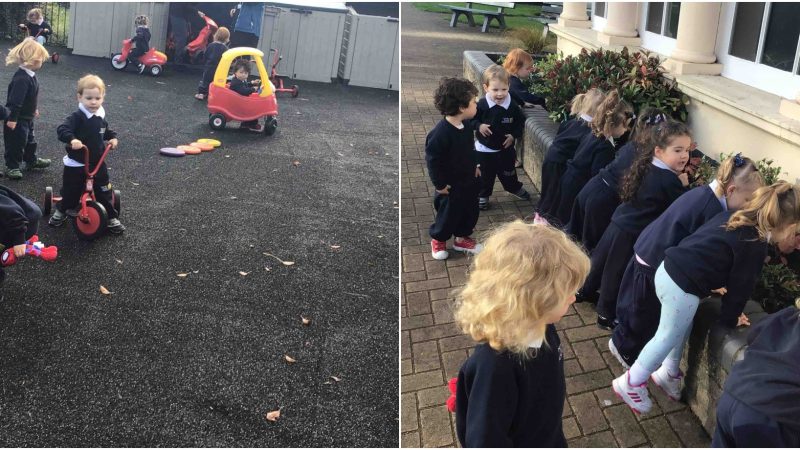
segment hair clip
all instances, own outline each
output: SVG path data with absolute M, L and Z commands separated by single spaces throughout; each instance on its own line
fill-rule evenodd
M 734 156 L 734 165 L 737 169 L 745 164 L 745 162 L 741 155 L 741 152 Z

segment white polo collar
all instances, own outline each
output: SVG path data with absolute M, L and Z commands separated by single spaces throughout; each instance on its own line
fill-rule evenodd
M 495 101 L 491 98 L 490 94 L 486 93 L 485 98 L 487 102 L 490 106 L 490 108 L 496 105 L 502 107 L 507 110 L 510 106 L 511 102 L 511 98 L 510 94 L 506 96 L 502 104 L 498 104 L 494 102 Z
M 720 203 L 723 209 L 723 211 L 727 211 L 728 210 L 727 199 L 724 192 L 723 192 L 722 196 L 717 199 Z M 716 196 L 716 189 L 719 185 L 718 179 L 714 179 L 709 185 L 710 190 L 711 189 L 715 196 Z
M 35 72 L 21 65 L 18 67 L 23 70 L 31 77 L 35 77 Z
M 44 21 L 44 17 L 40 17 L 40 19 L 38 21 L 34 22 L 31 23 L 35 23 L 35 24 L 40 26 L 42 25 Z
M 582 114 L 581 113 L 580 118 L 587 122 L 591 123 L 593 119 L 593 117 L 586 114 Z
M 652 164 L 657 167 L 662 169 L 669 170 L 674 172 L 668 165 L 658 158 L 657 157 L 653 157 Z
M 89 119 L 93 116 L 97 116 L 104 119 L 105 115 L 105 111 L 102 105 L 100 107 L 96 113 L 92 113 L 87 109 L 85 107 L 82 103 L 79 103 L 79 110 L 84 113 L 87 119 Z

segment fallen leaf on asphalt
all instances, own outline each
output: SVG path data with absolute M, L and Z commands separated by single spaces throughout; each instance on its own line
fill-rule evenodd
M 107 288 L 102 285 L 101 284 L 99 289 L 100 291 L 103 295 L 110 295 L 111 293 Z
M 265 417 L 267 421 L 276 422 L 280 416 L 280 408 L 279 410 L 273 411 L 266 413 Z
M 340 152 L 336 152 L 336 153 L 338 156 L 342 157 L 345 156 L 341 153 Z
M 231 200 L 235 200 L 238 198 L 235 196 L 231 196 L 230 198 Z
M 246 276 L 250 273 L 242 271 L 241 271 L 237 272 L 242 276 Z
M 330 247 L 333 249 L 339 249 L 342 247 L 339 245 L 331 245 Z
M 265 271 L 271 271 L 271 268 L 269 267 L 265 267 Z
M 293 163 L 292 161 L 293 166 L 297 167 L 297 166 L 301 165 L 300 161 L 298 160 L 293 160 Z
M 296 359 L 295 359 L 288 355 L 284 355 L 284 358 L 286 362 L 291 364 L 296 362 Z
M 225 155 L 225 158 L 230 158 L 230 155 Z
M 281 259 L 276 256 L 269 253 L 264 252 L 263 254 L 266 256 L 269 256 L 277 260 L 286 266 L 290 266 L 295 264 L 295 262 L 291 261 L 285 261 Z
M 127 97 L 128 101 L 132 101 L 133 99 L 133 97 L 131 96 L 129 96 Z
M 178 273 L 177 276 L 183 278 L 187 277 L 188 275 L 188 273 Z
M 194 271 L 191 272 L 195 274 L 199 273 L 199 270 L 196 270 Z
M 311 321 L 310 319 L 306 318 L 301 315 L 300 317 L 302 321 L 302 324 L 307 326 L 310 325 Z
M 119 264 L 123 264 L 123 261 L 119 259 L 115 259 L 115 261 Z
M 341 378 L 334 376 L 330 376 L 330 378 L 334 380 L 336 382 L 340 382 L 341 380 Z
M 135 182 L 131 182 L 131 184 L 133 184 L 135 186 L 139 186 L 140 184 Z
M 351 143 L 350 145 L 349 143 L 350 147 L 354 147 L 354 144 Z

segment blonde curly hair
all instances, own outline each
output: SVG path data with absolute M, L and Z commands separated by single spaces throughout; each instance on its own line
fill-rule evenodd
M 739 210 L 733 213 L 726 224 L 726 230 L 731 231 L 743 226 L 754 226 L 758 232 L 760 240 L 768 242 L 778 242 L 785 236 L 774 236 L 775 230 L 783 233 L 796 230 L 796 224 L 800 223 L 800 187 L 791 183 L 781 180 L 772 185 L 759 188 L 754 192 L 752 199 Z M 795 229 L 786 228 L 795 223 Z
M 494 349 L 500 351 L 505 349 L 525 355 L 531 342 L 543 340 L 547 323 L 544 319 L 552 312 L 564 307 L 584 281 L 590 268 L 590 262 L 584 251 L 563 232 L 549 226 L 530 224 L 518 220 L 503 225 L 491 233 L 485 241 L 485 249 L 473 260 L 466 285 L 457 294 L 455 318 L 462 330 L 478 342 L 486 342 Z

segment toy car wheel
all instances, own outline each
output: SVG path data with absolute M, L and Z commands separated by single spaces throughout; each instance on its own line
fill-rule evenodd
M 52 187 L 48 186 L 45 190 L 44 200 L 43 207 L 43 212 L 44 216 L 49 216 L 52 210 L 53 200 L 53 191 Z
M 265 119 L 264 128 L 264 132 L 266 136 L 270 136 L 274 134 L 276 130 L 278 125 L 277 120 L 274 116 L 269 116 Z
M 212 129 L 217 130 L 221 130 L 225 128 L 226 122 L 225 118 L 222 114 L 216 113 L 209 116 L 209 124 Z
M 162 72 L 162 67 L 159 65 L 157 64 L 150 67 L 150 74 L 155 77 L 159 76 Z
M 127 60 L 122 58 L 120 54 L 116 54 L 111 57 L 111 63 L 112 67 L 116 70 L 124 70 L 128 63 Z
M 72 222 L 74 230 L 80 240 L 90 241 L 101 235 L 106 230 L 108 222 L 108 216 L 106 211 L 102 204 L 91 200 L 86 202 L 87 217 L 82 219 L 80 211 L 77 217 L 76 216 Z
M 51 55 L 51 59 L 53 64 L 57 64 L 58 63 L 60 59 L 60 55 L 56 52 L 55 52 Z
M 113 190 L 112 191 L 112 204 L 114 208 L 117 211 L 118 215 L 121 211 L 121 194 L 119 190 L 115 189 Z
M 295 98 L 299 95 L 299 88 L 297 85 L 293 85 L 292 88 L 292 97 Z

